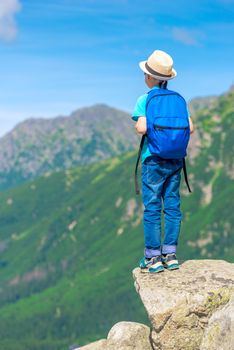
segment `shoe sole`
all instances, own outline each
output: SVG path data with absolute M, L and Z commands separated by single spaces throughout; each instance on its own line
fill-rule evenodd
M 173 264 L 170 266 L 164 266 L 165 269 L 170 270 L 174 270 L 179 269 L 179 265 L 174 264 L 173 266 Z
M 151 265 L 147 266 L 145 266 L 143 267 L 139 266 L 142 273 L 148 273 L 149 271 L 149 267 L 150 269 Z
M 159 273 L 164 271 L 164 267 L 160 268 L 157 269 L 149 268 L 149 273 Z
M 150 266 L 149 267 L 149 272 L 152 273 L 156 273 L 164 271 L 164 269 L 163 265 L 161 261 L 157 261 L 159 262 L 156 262 Z
M 165 270 L 164 267 L 163 268 L 157 269 L 156 270 L 149 268 L 141 269 L 141 273 L 159 273 L 164 271 Z
M 145 269 L 141 268 L 141 273 L 149 273 L 149 269 L 147 268 L 143 268 Z
M 164 271 L 164 267 L 161 261 L 158 261 L 154 263 L 149 263 L 148 266 L 139 266 L 141 270 L 142 273 L 157 273 L 162 272 Z

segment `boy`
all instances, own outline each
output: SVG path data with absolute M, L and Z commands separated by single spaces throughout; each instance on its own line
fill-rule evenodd
M 181 218 L 179 189 L 180 185 L 180 173 L 183 166 L 183 158 L 179 159 L 164 159 L 151 153 L 148 144 L 146 137 L 144 143 L 142 150 L 142 191 L 144 207 L 144 237 L 145 245 L 144 256 L 140 261 L 139 266 L 143 272 L 150 272 L 154 273 L 161 272 L 166 268 L 171 270 L 180 268 L 176 255 L 176 250 L 180 229 Z M 149 57 L 147 61 L 140 62 L 140 67 L 144 73 L 146 85 L 150 88 L 150 92 L 155 89 L 166 89 L 168 80 L 175 78 L 177 74 L 173 66 L 173 60 L 166 52 L 159 50 L 155 50 Z M 135 127 L 137 132 L 143 135 L 147 133 L 146 112 L 146 105 L 148 101 L 148 94 L 144 94 L 138 98 L 132 117 L 136 123 Z M 164 203 L 165 235 L 163 245 L 161 245 L 161 221 L 162 199 Z M 193 133 L 193 123 L 189 116 L 189 123 L 190 133 Z

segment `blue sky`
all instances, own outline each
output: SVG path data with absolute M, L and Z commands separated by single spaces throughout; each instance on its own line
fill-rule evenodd
M 30 117 L 51 117 L 59 115 L 68 115 L 75 109 L 97 103 L 105 103 L 130 112 L 134 106 L 136 98 L 147 90 L 143 81 L 143 75 L 138 66 L 138 62 L 145 59 L 156 49 L 166 50 L 174 58 L 174 66 L 178 73 L 176 79 L 170 83 L 169 87 L 182 93 L 189 102 L 192 97 L 224 93 L 233 83 L 234 73 L 233 65 L 234 49 L 233 41 L 234 33 L 234 0 L 199 0 L 191 2 L 186 0 L 109 0 L 49 0 L 45 1 L 33 0 L 0 0 L 0 75 L 1 79 L 0 96 L 0 136 L 10 130 L 19 122 Z

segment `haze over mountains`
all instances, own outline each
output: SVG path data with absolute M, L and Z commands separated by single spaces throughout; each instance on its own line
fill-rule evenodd
M 58 133 L 58 143 L 61 148 L 59 153 L 66 154 L 60 164 L 60 171 L 52 171 L 53 161 L 50 169 L 43 172 L 43 167 L 38 166 L 33 174 L 28 171 L 27 164 L 30 158 L 27 152 L 18 171 L 27 176 L 4 182 L 3 186 L 15 186 L 1 192 L 0 213 L 0 313 L 0 349 L 9 350 L 63 350 L 73 343 L 81 345 L 103 337 L 113 324 L 122 320 L 129 320 L 147 323 L 145 312 L 134 291 L 131 273 L 143 253 L 142 210 L 141 198 L 135 196 L 133 177 L 138 142 L 129 116 L 125 113 L 121 118 L 126 119 L 126 133 L 129 132 L 128 147 L 135 151 L 121 153 L 117 146 L 108 152 L 118 151 L 119 155 L 104 160 L 92 159 L 90 163 L 64 170 L 68 155 L 63 149 L 61 140 L 66 139 L 64 149 L 68 143 L 69 132 Z M 191 141 L 188 171 L 193 193 L 189 195 L 182 179 L 182 204 L 184 216 L 182 225 L 178 255 L 180 259 L 216 258 L 234 261 L 233 253 L 234 247 L 233 236 L 234 218 L 232 214 L 232 198 L 234 194 L 234 180 L 233 146 L 234 88 L 225 94 L 205 104 L 205 98 L 197 108 L 195 117 L 197 130 Z M 22 151 L 29 142 L 29 130 L 33 130 L 35 143 L 40 130 L 30 120 L 19 126 L 15 136 L 7 135 L 15 146 L 13 154 L 17 154 L 17 140 L 21 138 Z M 107 141 L 99 136 L 101 148 L 95 156 L 109 157 L 110 153 L 104 153 Z M 120 126 L 115 135 L 115 145 L 128 137 Z M 37 165 L 43 157 L 42 147 L 45 141 L 40 141 L 35 151 L 38 155 Z M 56 135 L 56 130 L 49 129 L 46 123 L 43 139 L 48 141 L 52 133 Z M 113 127 L 111 120 L 108 125 L 111 129 L 105 131 L 104 136 L 115 131 L 119 127 L 119 123 Z M 14 163 L 6 171 L 2 170 L 2 177 L 13 174 Z M 113 110 L 101 105 L 102 113 L 108 110 L 110 119 Z M 54 148 L 51 140 L 46 144 L 52 155 Z M 97 122 L 88 124 L 98 126 L 101 119 L 101 111 Z M 61 127 L 61 120 L 54 120 Z M 22 126 L 28 131 L 20 131 Z M 77 151 L 74 145 L 73 154 Z M 27 142 L 22 142 L 28 137 Z M 33 127 L 29 128 L 31 122 Z

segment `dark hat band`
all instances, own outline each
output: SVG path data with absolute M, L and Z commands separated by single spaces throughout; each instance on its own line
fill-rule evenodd
M 149 67 L 149 66 L 146 61 L 145 65 L 146 69 L 152 74 L 155 75 L 162 77 L 171 77 L 172 75 L 173 74 L 168 75 L 162 74 L 156 71 Z

